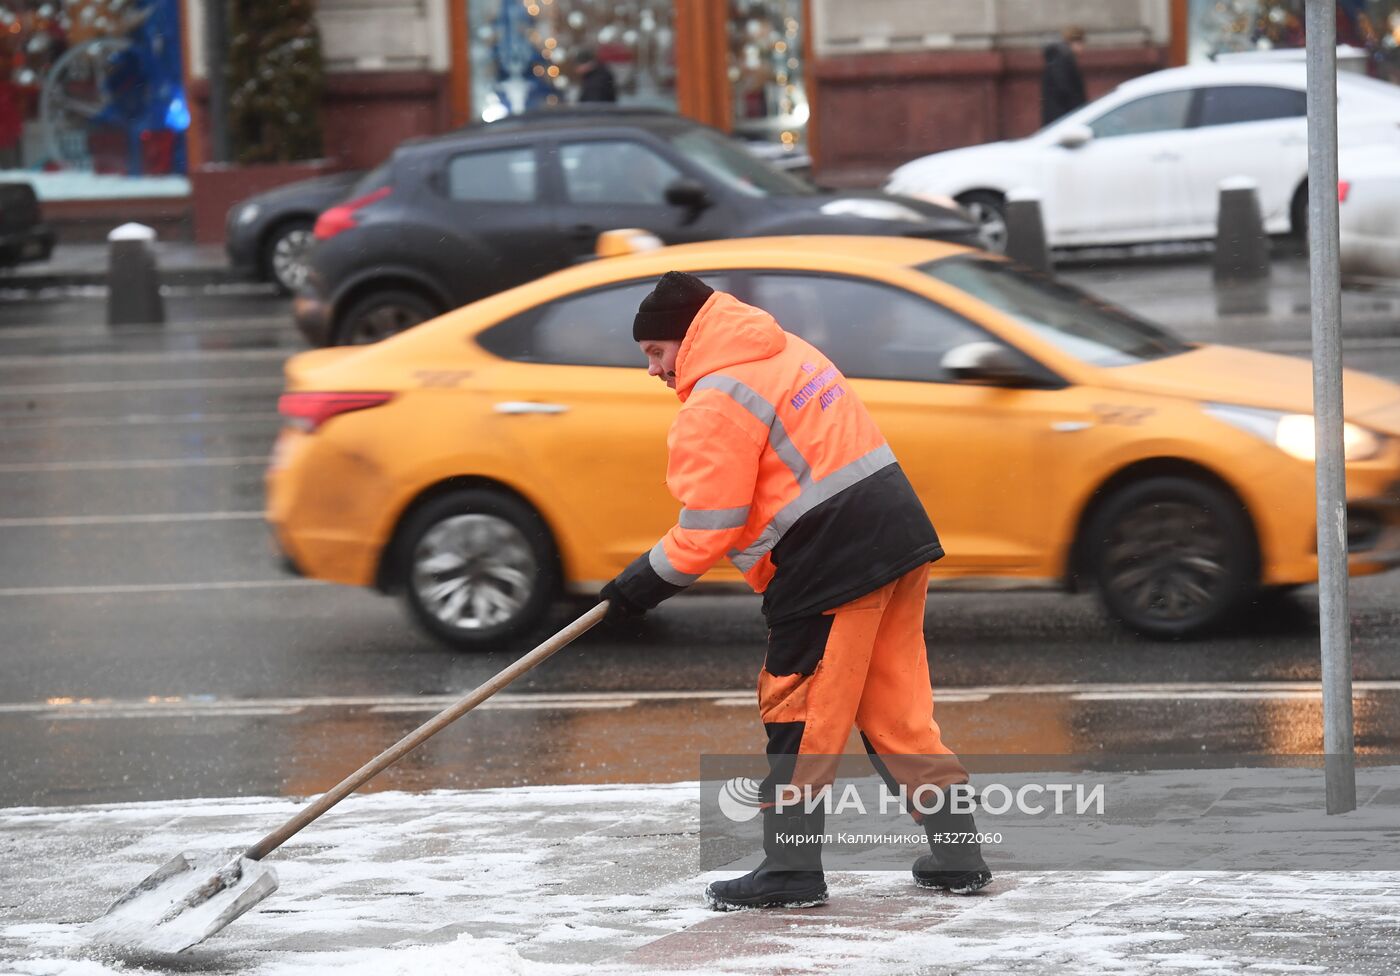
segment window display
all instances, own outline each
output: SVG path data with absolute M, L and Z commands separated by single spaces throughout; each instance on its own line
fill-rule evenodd
M 1283 51 L 1305 47 L 1304 0 L 1189 0 L 1189 39 L 1188 60 L 1195 61 L 1244 52 Z M 1400 0 L 1337 0 L 1338 68 L 1360 72 L 1394 82 L 1400 81 Z
M 802 75 L 802 0 L 731 0 L 729 22 L 729 79 L 733 95 L 735 133 L 742 136 L 779 141 L 789 149 L 804 140 L 809 111 Z
M 23 179 L 34 184 L 41 200 L 187 194 L 185 142 L 190 117 L 183 90 L 178 0 L 8 0 L 0 10 L 0 179 Z
M 469 4 L 474 114 L 481 119 L 490 121 L 544 106 L 592 100 L 675 108 L 674 9 L 670 0 L 466 0 Z

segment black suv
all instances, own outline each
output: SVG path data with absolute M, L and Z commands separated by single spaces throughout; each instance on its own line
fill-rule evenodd
M 0 183 L 0 268 L 26 262 L 47 260 L 51 255 L 56 240 L 51 228 L 41 222 L 41 213 L 34 190 L 28 183 Z
M 911 235 L 978 244 L 977 227 L 958 211 L 876 191 L 839 192 L 822 190 L 765 162 L 722 133 L 671 113 L 604 106 L 544 111 L 406 143 L 351 191 L 350 199 L 319 216 L 306 282 L 294 302 L 298 325 L 314 345 L 373 342 L 446 311 L 593 256 L 599 234 L 608 229 L 644 228 L 670 244 L 734 237 L 803 234 Z

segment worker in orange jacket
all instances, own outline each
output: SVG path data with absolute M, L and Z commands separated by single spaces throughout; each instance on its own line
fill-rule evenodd
M 613 618 L 639 615 L 690 585 L 726 555 L 763 599 L 770 637 L 758 689 L 760 712 L 768 735 L 769 775 L 764 783 L 764 861 L 754 872 L 707 886 L 706 901 L 716 909 L 817 906 L 828 899 L 817 843 L 824 832 L 823 808 L 778 804 L 778 786 L 829 787 L 834 765 L 854 725 L 880 774 L 893 789 L 947 788 L 967 782 L 967 773 L 939 736 L 922 633 L 929 564 L 943 555 L 935 530 L 887 442 L 846 379 L 819 349 L 780 328 L 771 316 L 682 272 L 668 272 L 641 304 L 632 330 L 652 374 L 674 389 L 683 404 L 669 432 L 667 486 L 682 505 L 677 525 L 601 590 Z M 925 803 L 940 808 L 927 816 L 911 810 L 929 834 L 931 849 L 913 867 L 917 883 L 963 893 L 977 891 L 992 878 L 976 844 L 947 836 L 976 833 L 970 813 L 953 813 L 953 803 Z

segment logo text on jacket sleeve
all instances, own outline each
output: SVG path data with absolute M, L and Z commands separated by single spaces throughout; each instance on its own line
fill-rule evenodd
M 794 394 L 789 401 L 794 410 L 801 410 L 815 396 L 840 375 L 834 366 L 821 371 Z M 825 393 L 821 398 L 823 410 L 833 400 L 844 394 L 844 390 L 829 399 Z M 827 392 L 831 393 L 842 389 L 838 386 Z

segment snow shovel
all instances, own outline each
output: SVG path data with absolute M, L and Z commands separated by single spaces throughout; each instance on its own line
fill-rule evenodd
M 191 948 L 216 933 L 270 895 L 279 886 L 273 869 L 259 862 L 362 785 L 503 688 L 588 631 L 606 616 L 609 602 L 604 601 L 389 748 L 231 861 L 217 868 L 187 853 L 179 854 L 115 901 L 105 914 L 87 925 L 84 933 L 90 943 L 154 953 L 177 953 Z

